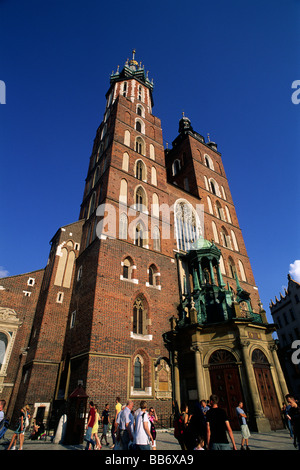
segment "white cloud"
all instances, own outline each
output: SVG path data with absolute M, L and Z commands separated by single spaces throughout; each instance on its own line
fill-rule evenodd
M 0 278 L 7 277 L 9 275 L 9 271 L 8 271 L 2 266 L 0 266 Z
M 295 281 L 300 282 L 300 260 L 295 260 L 293 264 L 292 262 L 290 265 L 290 269 L 289 272 L 291 276 Z

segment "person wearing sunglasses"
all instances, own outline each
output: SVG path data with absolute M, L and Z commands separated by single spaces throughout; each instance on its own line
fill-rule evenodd
M 152 448 L 152 450 L 156 450 L 156 433 L 155 424 L 158 420 L 155 410 L 153 407 L 150 407 L 149 410 L 150 432 L 151 434 L 153 439 Z

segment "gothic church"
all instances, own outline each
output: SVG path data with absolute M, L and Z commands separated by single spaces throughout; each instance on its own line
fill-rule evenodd
M 185 402 L 191 405 L 197 400 L 208 399 L 211 393 L 217 393 L 235 429 L 237 425 L 234 409 L 242 399 L 251 418 L 252 428 L 261 431 L 282 428 L 280 406 L 287 391 L 272 335 L 275 325 L 268 324 L 259 296 L 218 147 L 195 130 L 187 117 L 180 118 L 178 134 L 168 149 L 164 148 L 160 119 L 153 114 L 153 83 L 133 55 L 121 70 L 111 74 L 103 120 L 97 130 L 89 162 L 79 220 L 58 229 L 52 239 L 47 267 L 38 271 L 0 279 L 0 394 L 7 402 L 9 416 L 14 417 L 23 405 L 29 404 L 34 416 L 42 416 L 47 425 L 80 384 L 87 396 L 102 407 L 107 402 L 113 407 L 117 395 L 123 403 L 130 397 L 137 405 L 142 398 L 154 405 L 159 416 L 171 417 L 175 406 Z

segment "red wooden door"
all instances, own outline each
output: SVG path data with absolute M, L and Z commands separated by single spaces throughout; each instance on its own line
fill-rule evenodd
M 219 407 L 226 410 L 232 430 L 239 430 L 240 428 L 236 413 L 236 408 L 239 402 L 243 400 L 241 385 L 237 366 L 230 364 L 224 364 L 220 365 L 215 365 L 210 367 L 210 376 L 212 393 L 217 395 L 219 398 Z
M 265 366 L 258 365 L 254 365 L 254 370 L 263 410 L 265 416 L 269 419 L 271 428 L 272 430 L 281 429 L 283 428 L 283 424 L 280 411 L 273 381 L 269 367 Z

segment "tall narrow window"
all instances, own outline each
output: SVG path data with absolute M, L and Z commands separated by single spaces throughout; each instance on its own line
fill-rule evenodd
M 137 137 L 135 143 L 135 151 L 140 154 L 143 155 L 145 154 L 145 145 L 143 139 L 141 137 Z
M 146 195 L 144 189 L 140 186 L 139 186 L 136 191 L 135 198 L 136 210 L 139 211 L 145 211 L 147 208 Z
M 134 389 L 142 389 L 142 365 L 139 357 L 138 356 L 135 360 L 134 365 Z
M 156 251 L 160 251 L 161 248 L 160 243 L 160 231 L 158 227 L 156 225 L 153 230 L 153 249 Z
M 158 274 L 156 266 L 152 264 L 149 268 L 148 273 L 148 282 L 150 286 L 155 286 L 159 285 L 158 280 L 157 281 Z
M 155 284 L 154 269 L 151 265 L 149 268 L 149 284 L 150 286 L 154 286 Z
M 181 168 L 180 160 L 177 159 L 173 162 L 172 167 L 172 175 L 175 176 L 180 172 Z
M 211 190 L 214 195 L 216 195 L 216 191 L 214 182 L 211 181 L 210 183 L 211 187 Z
M 131 276 L 130 263 L 129 259 L 125 259 L 124 263 L 123 264 L 123 278 L 126 279 L 130 279 Z
M 216 209 L 217 217 L 220 219 L 224 220 L 223 213 L 221 205 L 219 201 L 216 201 Z
M 157 172 L 155 167 L 152 167 L 151 170 L 151 184 L 157 186 Z
M 126 151 L 123 155 L 122 168 L 122 170 L 126 171 L 127 172 L 128 172 L 129 166 L 129 156 L 127 152 Z
M 127 130 L 125 130 L 124 137 L 124 145 L 128 146 L 129 148 L 130 144 L 130 132 Z
M 142 130 L 141 122 L 140 121 L 136 121 L 136 130 L 139 132 L 143 131 Z
M 122 265 L 122 274 L 121 279 L 126 280 L 132 280 L 133 278 L 133 262 L 131 258 L 129 257 L 128 257 L 121 263 Z
M 246 283 L 247 280 L 243 264 L 241 260 L 238 261 L 241 277 L 242 281 L 245 281 Z
M 127 187 L 128 185 L 126 180 L 124 179 L 122 179 L 121 182 L 120 187 L 119 202 L 122 204 L 126 205 L 127 203 Z
M 230 257 L 228 260 L 229 271 L 232 278 L 234 279 L 236 274 L 236 269 L 235 264 L 232 258 Z
M 141 102 L 142 100 L 142 87 L 143 86 L 139 85 L 138 90 L 138 98 Z
M 140 246 L 138 247 L 143 247 L 143 239 L 144 235 L 143 234 L 143 230 L 141 224 L 138 224 L 136 228 L 135 239 L 135 245 Z
M 153 145 L 154 144 L 150 144 L 149 149 L 150 155 L 150 159 L 155 160 L 155 149 Z
M 145 326 L 146 312 L 144 306 L 143 300 L 141 298 L 137 298 L 135 302 L 134 301 L 133 312 L 133 333 L 143 335 L 147 333 L 146 324 Z
M 94 211 L 96 207 L 95 208 L 96 204 L 96 192 L 94 192 L 91 199 L 89 208 L 88 219 L 91 216 Z
M 239 251 L 239 248 L 237 240 L 235 234 L 233 230 L 231 230 L 231 236 L 233 241 L 234 249 L 237 251 Z
M 124 82 L 123 85 L 123 92 L 122 93 L 125 98 L 127 94 L 127 82 Z
M 138 160 L 136 164 L 136 178 L 142 181 L 146 179 L 145 176 L 145 167 L 144 163 L 140 160 Z
M 120 216 L 119 225 L 119 238 L 124 240 L 128 239 L 127 238 L 128 221 L 127 218 L 126 213 L 123 212 Z

